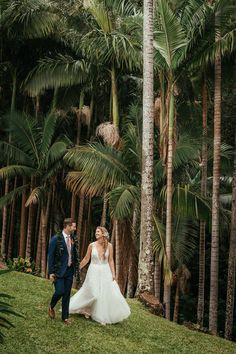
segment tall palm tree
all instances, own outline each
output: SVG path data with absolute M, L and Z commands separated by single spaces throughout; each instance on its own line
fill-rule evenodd
M 87 56 L 97 61 L 98 65 L 102 65 L 109 70 L 111 79 L 111 115 L 114 126 L 119 127 L 118 89 L 117 88 L 117 71 L 124 69 L 131 71 L 134 68 L 140 68 L 141 64 L 141 48 L 138 33 L 140 27 L 137 21 L 140 19 L 140 15 L 136 10 L 133 4 L 126 0 L 88 0 L 84 2 L 85 11 L 90 14 L 90 18 L 88 18 L 90 30 L 83 36 L 81 45 L 84 49 Z
M 206 226 L 206 222 L 201 220 L 200 223 L 200 228 L 199 251 L 199 276 L 198 297 L 197 318 L 197 322 L 201 328 L 203 327 L 204 309 L 205 280 L 205 240 Z M 207 140 L 206 142 L 207 134 L 207 91 L 206 74 L 203 78 L 202 95 L 202 101 L 203 139 L 202 148 L 201 165 L 201 192 L 204 197 L 206 197 L 207 187 Z
M 142 178 L 141 185 L 141 215 L 140 238 L 139 268 L 138 271 L 138 292 L 146 291 L 153 292 L 153 280 L 152 273 L 153 269 L 152 246 L 152 234 L 153 196 L 153 161 L 154 127 L 154 95 L 153 91 L 154 79 L 154 62 L 153 39 L 153 1 L 151 0 L 144 1 L 143 16 L 143 124 L 142 147 L 142 169 L 141 174 Z
M 233 316 L 235 297 L 235 268 L 236 246 L 236 134 L 235 136 L 235 140 L 234 163 L 233 171 L 232 194 L 232 208 L 231 225 L 230 244 L 229 248 L 228 267 L 227 289 L 226 308 L 225 331 L 224 337 L 227 339 L 232 339 Z

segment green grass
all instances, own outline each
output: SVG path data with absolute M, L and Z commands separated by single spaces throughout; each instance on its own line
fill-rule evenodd
M 86 353 L 93 354 L 113 354 L 120 353 L 124 354 L 167 353 L 194 353 L 198 354 L 223 353 L 236 353 L 236 344 L 220 338 L 196 332 L 158 317 L 151 314 L 136 300 L 129 300 L 132 313 L 129 319 L 119 324 L 103 326 L 95 322 L 76 315 L 70 317 L 73 321 L 72 326 L 66 326 L 61 322 L 58 310 L 56 320 L 50 320 L 47 315 L 47 309 L 53 290 L 52 286 L 48 280 L 21 273 L 15 272 L 0 274 L 0 293 L 5 292 L 15 297 L 11 302 L 14 306 L 14 309 L 24 315 L 25 319 L 11 316 L 12 321 L 17 327 L 4 331 L 6 337 L 3 345 L 0 345 L 0 353 L 7 354 L 42 354 L 46 353 L 55 354 L 65 353 L 72 354 Z

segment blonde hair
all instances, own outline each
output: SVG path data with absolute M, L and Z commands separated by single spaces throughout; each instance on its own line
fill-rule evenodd
M 103 235 L 103 256 L 102 254 L 103 260 L 105 260 L 105 254 L 108 246 L 109 238 L 109 234 L 106 228 L 102 226 L 98 226 L 97 229 L 100 229 Z

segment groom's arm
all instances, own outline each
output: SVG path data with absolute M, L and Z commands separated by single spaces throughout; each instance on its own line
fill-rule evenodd
M 57 236 L 54 236 L 50 241 L 49 245 L 48 254 L 48 272 L 49 276 L 52 275 L 54 275 L 55 269 L 55 254 L 57 243 Z

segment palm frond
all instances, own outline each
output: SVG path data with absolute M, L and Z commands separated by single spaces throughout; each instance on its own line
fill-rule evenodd
M 131 217 L 133 213 L 134 205 L 136 205 L 136 206 L 140 204 L 140 188 L 137 187 L 133 185 L 124 185 L 116 188 L 111 191 L 108 195 L 110 208 L 111 216 L 116 218 L 117 219 L 123 219 L 127 218 L 127 219 Z
M 201 196 L 197 193 L 190 190 L 190 186 L 188 185 L 181 186 L 177 184 L 173 191 L 173 208 L 174 212 L 179 214 L 183 217 L 187 217 L 195 219 L 206 220 L 207 222 L 210 218 L 211 210 L 211 206 L 209 201 Z M 166 187 L 164 187 L 160 194 L 162 203 L 164 203 L 166 199 Z
M 70 149 L 65 156 L 65 160 L 71 168 L 75 168 L 80 172 L 73 172 L 69 173 L 66 179 L 68 187 L 78 194 L 78 189 L 93 195 L 101 193 L 102 194 L 104 189 L 110 190 L 109 189 L 125 184 L 130 184 L 129 172 L 122 159 L 122 153 L 109 146 L 105 146 L 100 143 L 96 143 L 92 144 L 89 144 L 85 146 L 77 147 Z
M 14 145 L 16 145 L 21 148 L 21 150 L 31 157 L 31 162 L 29 158 L 29 162 L 33 163 L 33 161 L 37 161 L 38 164 L 39 160 L 38 148 L 40 145 L 40 141 L 41 137 L 38 133 L 38 126 L 37 122 L 35 118 L 20 114 L 15 112 L 10 115 L 10 125 L 12 132 L 12 136 L 14 141 Z
M 30 176 L 35 174 L 36 172 L 37 171 L 33 168 L 27 166 L 21 165 L 9 165 L 11 166 L 2 167 L 0 170 L 0 178 L 4 179 L 8 178 L 10 179 L 16 176 Z
M 46 163 L 46 166 L 48 166 L 52 165 L 56 162 L 61 160 L 64 156 L 67 151 L 67 148 L 72 145 L 72 142 L 57 141 L 52 145 L 48 151 Z
M 154 230 L 153 235 L 153 250 L 156 254 L 158 257 L 160 263 L 162 262 L 163 266 L 164 282 L 167 284 L 171 284 L 173 280 L 173 276 L 171 268 L 171 265 L 169 264 L 165 249 L 165 227 L 159 220 L 156 215 L 153 215 Z
M 6 162 L 8 158 L 10 164 L 11 163 L 16 163 L 16 162 L 23 165 L 27 165 L 32 166 L 33 164 L 33 162 L 30 156 L 21 149 L 15 146 L 11 143 L 6 142 L 4 141 L 0 141 L 1 160 L 4 162 Z
M 30 194 L 25 204 L 26 208 L 27 207 L 31 204 L 38 204 L 40 202 L 46 201 L 45 200 L 47 196 L 47 190 L 45 186 L 39 186 L 35 188 L 34 188 Z
M 16 188 L 7 194 L 0 198 L 0 208 L 2 208 L 7 205 L 12 203 L 14 199 L 22 195 L 22 193 L 23 193 L 28 190 L 29 186 L 29 184 L 27 184 Z
M 44 160 L 48 153 L 48 151 L 52 143 L 52 139 L 55 134 L 55 130 L 57 122 L 57 116 L 53 114 L 54 115 L 49 115 L 45 118 L 42 135 L 42 140 L 40 152 L 40 162 L 42 162 Z
M 2 20 L 3 26 L 7 29 L 9 37 L 14 38 L 20 36 L 24 38 L 31 38 L 44 37 L 48 35 L 53 33 L 59 25 L 60 21 L 60 17 L 53 11 L 53 7 L 52 2 L 45 0 L 25 0 L 23 1 L 15 0 L 10 2 L 2 15 Z
M 212 42 L 211 44 L 207 43 L 206 42 L 206 46 L 202 51 L 196 58 L 197 59 L 193 59 L 190 65 L 190 69 L 199 68 L 199 67 L 203 67 L 203 68 L 210 64 L 213 64 L 215 59 L 216 55 L 221 55 L 222 57 L 231 54 L 235 48 L 236 29 L 233 29 L 228 32 L 220 37 L 217 41 Z
M 113 29 L 112 23 L 108 9 L 106 9 L 105 2 L 97 0 L 85 0 L 84 2 L 84 6 L 87 11 L 93 16 L 93 18 L 97 23 L 99 27 L 104 33 L 108 33 L 112 31 Z
M 157 11 L 159 19 L 160 26 L 161 27 L 154 31 L 156 39 L 155 42 L 155 46 L 156 50 L 158 50 L 165 60 L 167 64 L 170 69 L 174 69 L 177 64 L 175 59 L 178 55 L 179 59 L 177 60 L 181 61 L 181 57 L 184 55 L 185 49 L 188 43 L 186 34 L 177 16 L 173 12 L 170 7 L 168 1 L 164 0 L 157 0 Z M 179 52 L 181 48 L 181 56 Z
M 173 259 L 174 257 L 173 263 L 180 265 L 184 264 L 188 264 L 195 252 L 198 243 L 199 229 L 191 220 L 191 223 L 188 219 L 178 216 L 174 217 L 173 228 L 172 246 L 173 250 Z
M 41 59 L 38 66 L 30 73 L 25 82 L 25 89 L 31 96 L 35 96 L 45 89 L 56 88 L 71 86 L 83 83 L 88 77 L 89 71 L 89 66 L 84 59 L 77 60 L 67 55 L 59 55 L 55 58 L 49 58 Z

